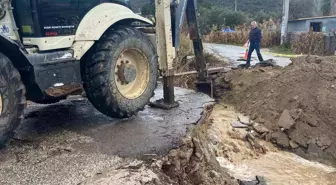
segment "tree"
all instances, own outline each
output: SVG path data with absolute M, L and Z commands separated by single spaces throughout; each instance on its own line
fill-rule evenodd
M 150 0 L 150 2 L 142 7 L 141 10 L 141 14 L 144 16 L 155 16 L 155 0 Z
M 204 8 L 206 7 L 201 6 L 200 9 L 200 15 L 201 13 L 200 20 L 200 26 L 203 33 L 207 33 L 211 31 L 218 31 L 222 29 L 222 28 L 226 26 L 233 27 L 237 25 L 240 25 L 246 22 L 247 18 L 247 16 L 242 12 L 235 12 L 232 10 L 225 8 L 214 6 Z
M 271 19 L 276 19 L 280 18 L 280 16 L 273 12 L 269 13 L 267 13 L 261 10 L 262 11 L 258 11 L 260 12 L 256 13 L 254 17 L 253 17 L 255 21 L 257 21 L 259 23 L 264 23 L 262 22 L 267 21 Z
M 322 0 L 321 11 L 324 16 L 329 15 L 330 15 L 331 11 L 331 0 Z
M 289 19 L 291 20 L 301 18 L 311 17 L 313 16 L 314 4 L 315 6 L 314 0 L 291 0 L 290 2 L 289 15 Z

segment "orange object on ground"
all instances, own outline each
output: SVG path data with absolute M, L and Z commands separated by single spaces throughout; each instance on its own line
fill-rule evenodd
M 244 59 L 247 60 L 248 58 L 248 54 L 249 50 L 247 48 L 245 54 Z

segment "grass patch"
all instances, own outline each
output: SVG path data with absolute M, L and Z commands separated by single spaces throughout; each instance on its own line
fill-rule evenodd
M 275 46 L 271 48 L 270 47 L 270 52 L 277 54 L 290 55 L 295 55 L 295 54 L 291 47 L 286 45 L 281 45 L 279 46 Z

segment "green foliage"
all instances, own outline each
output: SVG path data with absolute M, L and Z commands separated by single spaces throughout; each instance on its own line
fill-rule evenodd
M 321 11 L 324 16 L 330 15 L 331 11 L 331 0 L 322 0 L 322 2 Z
M 211 31 L 218 31 L 227 26 L 232 27 L 245 23 L 247 19 L 247 17 L 244 13 L 240 12 L 235 12 L 226 8 L 212 6 L 208 7 L 205 7 L 201 6 L 200 11 L 201 16 L 200 17 L 200 26 L 203 33 L 208 33 Z
M 307 17 L 311 17 L 313 16 L 313 12 L 315 4 L 314 0 L 291 0 L 290 3 L 289 14 L 289 18 L 290 20 Z
M 259 23 L 263 23 L 265 21 L 269 21 L 267 20 L 272 19 L 274 20 L 280 18 L 280 15 L 278 15 L 274 12 L 265 12 L 261 10 L 261 11 L 258 12 L 254 15 L 253 20 L 257 21 Z
M 239 11 L 243 12 L 254 17 L 256 13 L 262 11 L 266 13 L 274 13 L 277 15 L 281 15 L 282 9 L 282 0 L 238 0 L 238 7 L 237 5 L 238 11 Z M 225 7 L 231 10 L 234 10 L 235 2 L 234 0 L 198 0 L 198 3 L 204 5 L 202 4 L 206 4 L 219 7 Z
M 141 10 L 141 14 L 145 16 L 155 16 L 155 0 L 150 0 L 150 2 L 142 7 Z

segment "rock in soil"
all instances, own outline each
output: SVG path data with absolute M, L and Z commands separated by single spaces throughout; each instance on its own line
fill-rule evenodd
M 332 142 L 329 137 L 325 136 L 322 136 L 318 138 L 316 142 L 316 144 L 320 147 L 326 147 L 326 148 L 330 146 L 332 143 Z
M 295 149 L 299 147 L 300 146 L 293 141 L 290 141 L 289 143 L 292 149 Z
M 269 129 L 268 129 L 264 126 L 260 124 L 256 123 L 253 124 L 253 128 L 257 133 L 262 134 L 270 132 L 269 131 Z
M 240 115 L 238 115 L 238 121 L 246 125 L 250 125 L 250 118 L 246 116 Z
M 285 129 L 289 129 L 293 127 L 295 123 L 290 114 L 288 110 L 284 110 L 281 115 L 281 116 L 278 121 L 277 124 L 280 127 Z
M 287 148 L 289 147 L 289 140 L 288 136 L 284 133 L 280 131 L 276 132 L 271 134 L 271 141 L 272 141 L 278 145 L 282 147 Z

